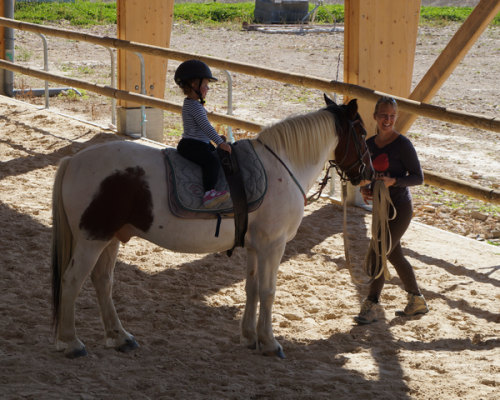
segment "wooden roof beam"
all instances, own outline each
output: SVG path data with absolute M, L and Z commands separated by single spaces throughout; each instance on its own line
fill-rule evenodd
M 430 101 L 452 73 L 494 18 L 500 11 L 500 0 L 481 0 L 466 20 L 462 25 L 425 75 L 410 95 L 409 99 L 424 103 L 429 103 Z M 401 133 L 405 134 L 416 120 L 418 115 L 401 112 L 396 124 L 395 129 Z

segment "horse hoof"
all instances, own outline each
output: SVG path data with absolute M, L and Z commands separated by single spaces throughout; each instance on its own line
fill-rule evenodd
M 275 356 L 279 357 L 281 359 L 286 359 L 286 357 L 281 347 L 279 348 L 275 351 Z
M 279 348 L 273 351 L 263 352 L 264 356 L 275 356 L 281 359 L 286 359 L 286 357 L 281 347 L 279 347 Z
M 115 348 L 116 350 L 117 351 L 125 353 L 127 353 L 135 349 L 140 347 L 133 337 L 131 339 L 127 339 L 125 344 L 124 344 L 121 346 Z
M 251 350 L 256 350 L 257 348 L 257 342 L 255 342 L 251 344 L 246 347 Z
M 87 354 L 86 350 L 84 346 L 82 349 L 72 351 L 64 354 L 65 356 L 66 357 L 70 359 L 75 359 L 80 357 L 87 356 L 88 352 Z

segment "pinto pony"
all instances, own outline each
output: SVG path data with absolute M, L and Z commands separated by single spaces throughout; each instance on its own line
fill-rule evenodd
M 112 300 L 113 272 L 121 241 L 126 243 L 132 236 L 138 236 L 166 249 L 187 253 L 206 253 L 221 252 L 232 248 L 235 239 L 234 224 L 228 223 L 221 226 L 219 236 L 214 238 L 215 220 L 182 219 L 172 215 L 168 205 L 164 156 L 161 150 L 127 141 L 117 141 L 85 149 L 72 157 L 63 159 L 56 174 L 53 192 L 52 282 L 53 294 L 53 317 L 56 340 L 66 344 L 65 357 L 72 358 L 86 355 L 85 345 L 77 338 L 75 327 L 75 302 L 86 277 L 90 274 L 98 299 L 107 345 L 119 351 L 127 352 L 139 346 L 132 335 L 123 329 Z M 356 100 L 340 107 L 326 97 L 328 106 L 319 111 L 286 119 L 263 130 L 252 143 L 266 171 L 268 182 L 268 189 L 261 206 L 249 215 L 245 244 L 247 252 L 246 304 L 241 326 L 241 343 L 250 348 L 261 349 L 264 355 L 275 355 L 284 359 L 282 347 L 275 339 L 272 328 L 272 307 L 275 297 L 277 273 L 286 243 L 294 237 L 303 217 L 305 195 L 313 186 L 327 161 L 334 154 L 337 165 L 355 186 L 363 179 L 370 179 L 373 172 L 365 141 L 366 132 L 358 113 Z M 256 311 L 260 301 L 259 318 Z

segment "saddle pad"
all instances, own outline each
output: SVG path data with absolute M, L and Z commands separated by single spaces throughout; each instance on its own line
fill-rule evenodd
M 178 154 L 177 150 L 173 148 L 163 149 L 165 156 L 167 173 L 169 205 L 173 214 L 185 218 L 215 218 L 217 213 L 228 218 L 233 212 L 233 206 L 231 198 L 216 208 L 208 209 L 203 206 L 203 199 L 204 193 L 201 167 L 195 164 Z M 247 200 L 250 212 L 256 210 L 262 202 L 267 189 L 267 178 L 264 168 L 253 147 L 249 140 L 236 141 L 232 146 L 237 158 L 243 178 Z M 216 191 L 229 190 L 222 168 L 220 168 L 216 186 Z M 213 153 L 219 158 L 217 150 Z

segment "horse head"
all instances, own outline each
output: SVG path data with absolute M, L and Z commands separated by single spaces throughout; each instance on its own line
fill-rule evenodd
M 370 155 L 365 141 L 367 133 L 364 126 L 362 119 L 358 112 L 358 107 L 356 99 L 351 100 L 348 104 L 338 105 L 332 100 L 328 96 L 324 95 L 327 106 L 324 110 L 328 111 L 335 116 L 337 131 L 339 137 L 339 141 L 334 152 L 335 159 L 329 162 L 335 167 L 342 181 L 350 181 L 352 185 L 357 186 L 363 180 L 371 180 L 373 176 L 373 170 Z

